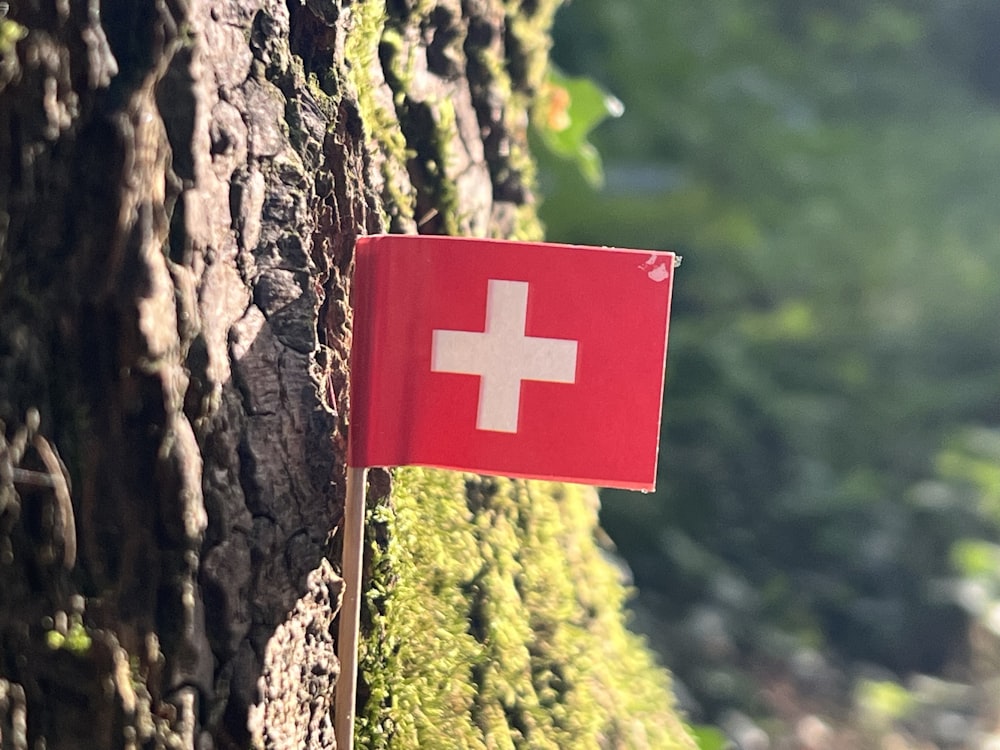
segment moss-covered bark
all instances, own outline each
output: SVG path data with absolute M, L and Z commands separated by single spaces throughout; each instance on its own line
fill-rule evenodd
M 514 481 L 408 468 L 397 472 L 392 501 L 373 508 L 373 526 L 388 532 L 373 539 L 374 583 L 368 594 L 369 634 L 362 653 L 362 674 L 370 694 L 360 723 L 363 747 L 414 748 L 693 748 L 675 713 L 666 673 L 657 667 L 641 640 L 626 629 L 621 573 L 596 540 L 598 498 L 592 488 L 552 483 Z
M 10 0 L 0 21 L 0 443 L 0 748 L 333 747 L 330 712 L 337 673 L 333 636 L 339 595 L 337 527 L 342 507 L 353 238 L 383 229 L 536 237 L 531 164 L 526 145 L 529 107 L 541 81 L 554 2 L 483 0 L 108 0 L 74 3 Z M 502 513 L 471 508 L 477 495 L 434 475 L 408 474 L 391 500 L 387 481 L 374 493 L 366 681 L 371 698 L 360 738 L 368 747 L 432 747 L 420 736 L 422 710 L 438 726 L 465 727 L 437 746 L 465 747 L 454 737 L 477 737 L 488 746 L 641 746 L 639 725 L 654 728 L 629 701 L 631 676 L 650 671 L 650 694 L 667 706 L 664 681 L 621 628 L 621 594 L 589 547 L 595 518 L 561 528 L 584 507 L 575 491 L 515 484 Z M 436 522 L 457 502 L 473 522 L 472 562 L 440 552 L 418 570 L 398 551 L 412 533 L 436 545 Z M 408 607 L 451 612 L 447 628 L 410 639 Z M 393 649 L 401 640 L 423 645 L 407 661 L 444 675 L 430 683 Z M 480 528 L 483 518 L 510 519 L 516 507 L 518 534 Z M 661 736 L 682 743 L 683 733 L 666 708 Z M 520 585 L 506 583 L 510 560 L 517 561 Z M 422 517 L 406 501 L 426 496 Z

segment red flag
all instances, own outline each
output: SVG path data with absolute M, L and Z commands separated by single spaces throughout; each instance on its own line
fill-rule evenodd
M 674 257 L 673 253 L 433 236 L 385 235 L 359 238 L 356 249 L 349 464 L 353 466 L 419 465 L 637 489 L 654 488 Z

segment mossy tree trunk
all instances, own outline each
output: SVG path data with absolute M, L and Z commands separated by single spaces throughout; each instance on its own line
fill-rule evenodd
M 0 748 L 161 747 L 333 747 L 331 705 L 338 670 L 332 636 L 339 595 L 337 527 L 342 509 L 353 237 L 387 230 L 530 236 L 536 234 L 526 141 L 527 109 L 539 85 L 554 1 L 530 0 L 8 0 L 0 8 L 0 398 Z

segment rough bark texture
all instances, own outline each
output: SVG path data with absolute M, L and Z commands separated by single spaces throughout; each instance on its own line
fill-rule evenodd
M 331 633 L 340 593 L 335 531 L 342 510 L 352 237 L 384 229 L 505 235 L 533 232 L 525 109 L 540 79 L 538 63 L 555 3 L 490 0 L 118 0 L 7 0 L 0 10 L 0 420 L 0 748 L 161 747 L 333 747 L 330 707 L 338 670 Z

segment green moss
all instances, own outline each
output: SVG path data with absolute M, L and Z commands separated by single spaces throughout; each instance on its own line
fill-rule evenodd
M 58 650 L 65 644 L 66 636 L 55 630 L 50 630 L 46 632 L 45 638 L 47 647 L 52 650 Z
M 535 205 L 520 205 L 517 209 L 514 234 L 512 239 L 527 241 L 541 241 L 544 237 L 544 228 L 537 214 Z
M 418 100 L 410 96 L 414 76 L 416 47 L 406 42 L 406 24 L 414 23 L 433 9 L 433 3 L 425 7 L 419 6 L 404 19 L 394 18 L 388 19 L 383 32 L 379 51 L 387 83 L 393 94 L 396 131 L 405 146 L 405 164 L 418 188 L 425 194 L 442 220 L 445 234 L 457 234 L 459 227 L 457 190 L 447 168 L 453 141 L 458 138 L 453 105 L 450 101 Z M 406 123 L 407 136 L 400 123 Z
M 549 63 L 548 54 L 551 47 L 550 29 L 556 12 L 562 4 L 562 0 L 504 0 L 508 30 L 508 68 L 516 89 L 533 95 L 542 86 Z
M 426 108 L 432 119 L 432 126 L 426 131 L 432 135 L 424 144 L 425 162 L 435 168 L 428 173 L 433 176 L 432 191 L 435 205 L 443 220 L 444 232 L 449 235 L 459 234 L 463 222 L 461 214 L 461 205 L 456 183 L 449 176 L 453 170 L 448 167 L 453 163 L 455 144 L 461 142 L 454 105 L 451 100 L 446 99 L 437 102 Z
M 0 57 L 5 56 L 14 50 L 16 44 L 27 36 L 28 30 L 23 26 L 9 19 L 3 18 L 0 21 Z
M 351 10 L 351 21 L 345 41 L 345 57 L 349 64 L 351 80 L 355 87 L 363 112 L 375 108 L 373 93 L 369 85 L 370 67 L 375 62 L 386 18 L 385 0 L 370 0 L 354 4 Z
M 397 105 L 402 103 L 404 92 L 412 85 L 414 65 L 413 56 L 413 49 L 406 44 L 401 29 L 395 26 L 386 24 L 379 45 L 379 55 L 385 70 L 386 78 L 395 93 Z
M 89 652 L 92 645 L 92 637 L 82 622 L 82 618 L 74 613 L 68 628 L 65 633 L 55 629 L 46 630 L 45 639 L 47 647 L 52 650 L 64 649 L 77 656 L 84 656 Z
M 592 489 L 552 483 L 522 482 L 419 469 L 397 470 L 391 497 L 369 510 L 368 537 L 371 552 L 363 604 L 357 745 L 368 750 L 425 748 L 575 748 L 695 748 L 693 741 L 673 710 L 668 674 L 657 665 L 642 640 L 627 630 L 625 603 L 628 593 L 596 542 L 597 500 Z M 383 175 L 385 208 L 413 216 L 419 189 L 421 210 L 437 211 L 443 232 L 456 233 L 463 225 L 462 202 L 452 174 L 461 140 L 453 101 L 413 90 L 419 34 L 434 1 L 410 2 L 407 8 L 374 0 L 352 5 L 347 50 L 351 82 L 357 92 L 364 130 Z M 501 127 L 510 138 L 489 158 L 494 187 L 514 185 L 499 200 L 514 204 L 514 223 L 503 230 L 518 239 L 540 239 L 543 232 L 529 197 L 535 174 L 525 137 L 529 109 L 543 81 L 549 44 L 547 33 L 557 0 L 505 1 L 507 23 L 505 45 L 489 37 L 477 49 L 466 40 L 467 71 L 474 102 L 503 102 Z
M 415 209 L 415 197 L 411 184 L 401 176 L 406 174 L 406 164 L 411 155 L 394 109 L 381 103 L 376 94 L 380 82 L 373 79 L 373 71 L 380 67 L 379 54 L 389 58 L 397 57 L 402 48 L 402 39 L 396 31 L 386 26 L 387 15 L 384 0 L 370 0 L 352 5 L 352 22 L 345 41 L 345 56 L 349 64 L 349 77 L 357 96 L 362 123 L 367 140 L 376 146 L 381 155 L 379 167 L 385 187 L 385 212 L 394 225 L 412 220 Z
M 371 692 L 358 722 L 360 748 L 453 748 L 691 748 L 695 747 L 673 711 L 667 673 L 657 667 L 641 640 L 627 630 L 623 608 L 626 592 L 595 542 L 596 495 L 588 488 L 541 482 L 521 482 L 409 468 L 397 472 L 392 500 L 372 511 L 373 581 L 366 603 L 371 626 L 361 649 L 361 673 Z
M 71 626 L 65 638 L 64 647 L 72 653 L 79 655 L 85 655 L 90 649 L 92 644 L 92 640 L 86 629 L 81 622 L 74 622 Z
M 439 218 L 439 231 L 453 235 L 466 229 L 470 219 L 462 213 L 462 202 L 455 184 L 453 147 L 460 141 L 451 100 L 412 94 L 416 73 L 423 70 L 415 56 L 421 53 L 419 36 L 437 3 L 428 0 L 403 8 L 386 4 L 385 0 L 373 0 L 352 5 L 345 47 L 349 77 L 357 94 L 363 127 L 382 178 L 383 207 L 391 227 L 413 229 L 416 212 Z M 503 129 L 514 136 L 504 141 L 503 154 L 486 154 L 495 186 L 512 182 L 522 187 L 513 191 L 501 187 L 499 199 L 518 204 L 514 235 L 520 239 L 540 239 L 542 232 L 533 208 L 519 204 L 528 203 L 535 180 L 535 167 L 523 136 L 533 100 L 544 79 L 550 43 L 548 33 L 558 0 L 535 0 L 523 2 L 503 2 L 507 32 L 505 45 L 486 44 L 480 48 L 466 41 L 462 49 L 469 57 L 467 73 L 474 92 L 488 92 L 483 101 L 503 101 Z

